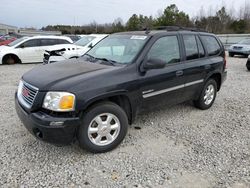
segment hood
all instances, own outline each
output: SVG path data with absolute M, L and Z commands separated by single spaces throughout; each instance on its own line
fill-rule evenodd
M 242 48 L 246 47 L 250 48 L 250 45 L 248 44 L 235 44 L 230 47 L 244 47 Z
M 7 46 L 3 45 L 1 46 L 0 47 L 0 52 L 3 50 L 11 49 L 12 47 Z
M 64 48 L 66 49 L 69 48 L 73 48 L 82 49 L 83 47 L 82 46 L 78 46 L 73 44 L 60 44 L 58 45 L 54 45 L 47 48 L 46 51 L 53 51 L 60 50 Z
M 41 91 L 54 90 L 64 90 L 68 91 L 68 89 L 78 83 L 90 78 L 94 73 L 94 75 L 114 69 L 115 68 L 111 66 L 88 62 L 81 60 L 81 58 L 76 59 L 68 60 L 62 62 L 45 65 L 41 65 L 34 68 L 28 72 L 23 75 L 23 80 L 28 83 L 36 87 Z

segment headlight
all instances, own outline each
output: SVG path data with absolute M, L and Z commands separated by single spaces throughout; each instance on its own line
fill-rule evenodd
M 21 79 L 19 82 L 17 93 L 18 96 L 21 96 L 22 91 L 23 87 L 23 81 Z
M 43 107 L 46 109 L 59 112 L 63 112 L 74 111 L 75 107 L 75 95 L 67 92 L 47 92 L 47 93 L 44 99 L 43 103 Z

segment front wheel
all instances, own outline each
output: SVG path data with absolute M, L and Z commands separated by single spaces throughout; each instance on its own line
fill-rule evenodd
M 105 102 L 96 105 L 89 109 L 82 118 L 82 123 L 78 131 L 78 140 L 81 147 L 93 153 L 100 153 L 109 151 L 113 149 L 119 145 L 123 140 L 126 135 L 128 127 L 128 119 L 126 114 L 123 109 L 119 106 L 113 103 L 109 102 Z
M 230 52 L 229 53 L 229 57 L 234 57 L 234 53 Z
M 11 55 L 8 55 L 4 57 L 3 60 L 3 64 L 8 65 L 12 65 L 17 63 L 17 59 Z
M 196 107 L 203 110 L 209 109 L 213 104 L 215 100 L 217 92 L 217 82 L 213 79 L 209 79 L 204 86 L 202 91 L 199 97 L 199 99 L 194 101 L 194 103 L 195 107 Z

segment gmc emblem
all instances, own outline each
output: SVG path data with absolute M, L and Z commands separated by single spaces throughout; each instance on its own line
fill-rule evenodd
M 28 97 L 29 95 L 29 91 L 25 88 L 23 88 L 22 93 L 23 96 Z

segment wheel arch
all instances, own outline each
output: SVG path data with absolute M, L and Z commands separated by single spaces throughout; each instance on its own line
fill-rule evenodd
M 129 125 L 130 123 L 131 125 L 135 118 L 135 111 L 133 108 L 131 100 L 129 96 L 125 93 L 117 92 L 119 93 L 113 93 L 107 94 L 100 96 L 95 97 L 87 101 L 84 106 L 82 106 L 80 111 L 84 111 L 97 104 L 100 103 L 107 101 L 112 102 L 116 104 L 122 108 L 125 112 L 127 114 Z
M 16 63 L 22 63 L 22 62 L 18 55 L 14 53 L 9 53 L 5 54 L 2 58 L 1 63 L 4 64 L 4 59 L 9 56 L 13 56 L 18 62 Z
M 207 80 L 206 78 L 206 81 L 210 79 L 214 79 L 216 81 L 217 85 L 217 91 L 220 91 L 222 82 L 222 76 L 220 72 L 215 72 L 208 76 Z

